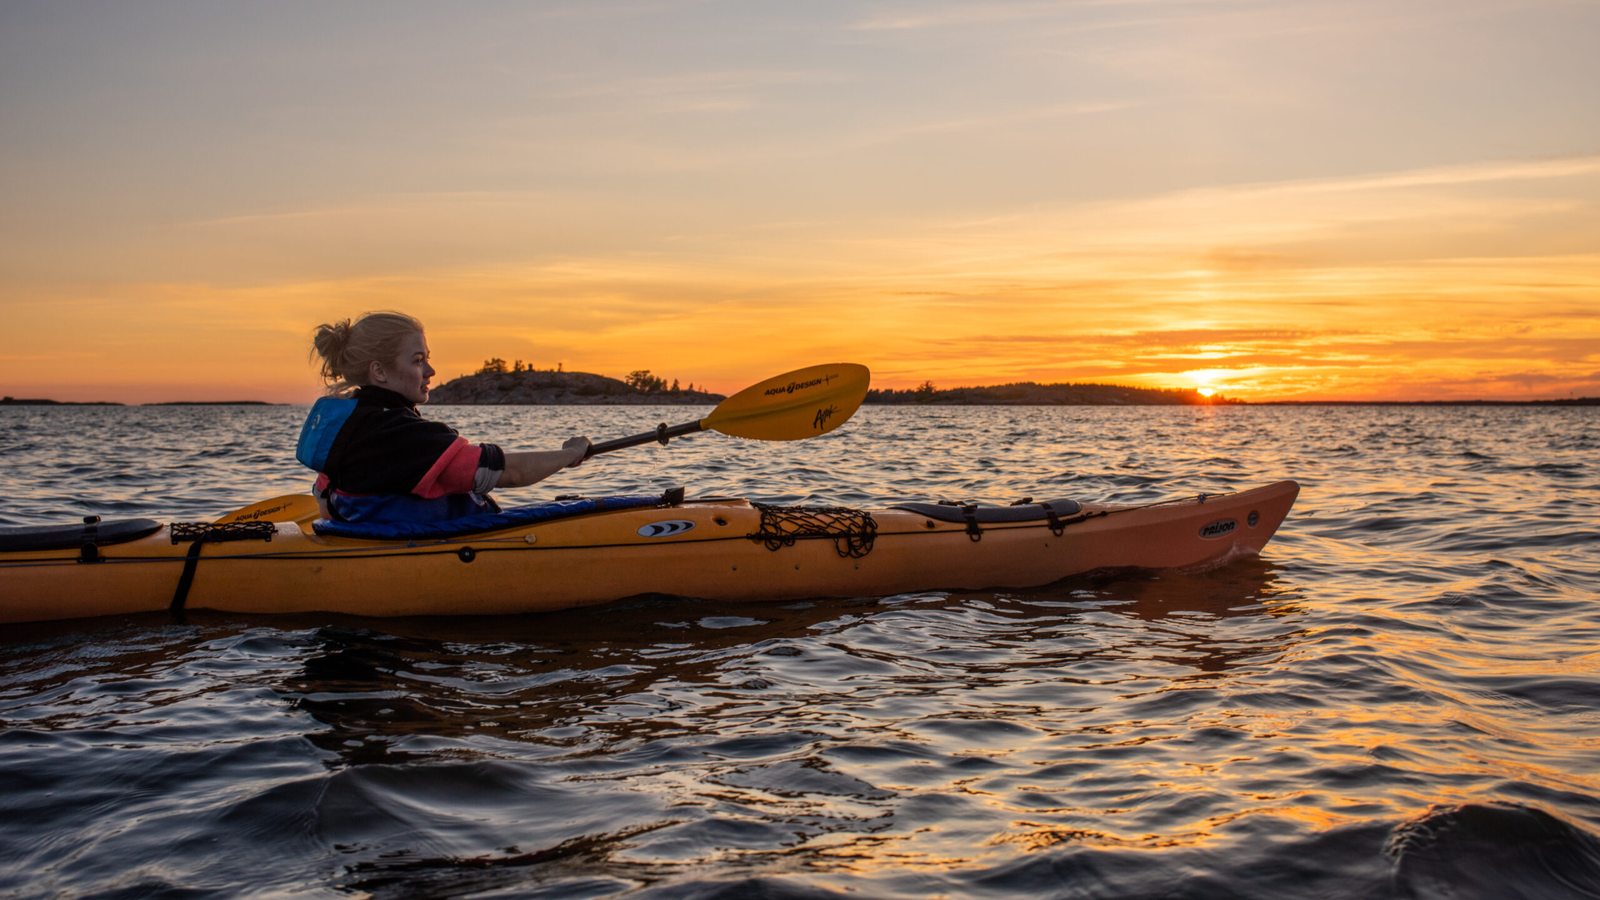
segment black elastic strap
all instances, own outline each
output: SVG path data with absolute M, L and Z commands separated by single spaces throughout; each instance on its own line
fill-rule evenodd
M 1077 524 L 1094 518 L 1106 516 L 1110 513 L 1104 509 L 1100 511 L 1087 513 L 1068 519 L 1061 520 L 1061 524 L 1065 526 Z
M 966 522 L 966 532 L 970 540 L 974 542 L 982 541 L 982 532 L 976 520 L 976 504 L 967 504 L 959 507 Z
M 104 561 L 98 551 L 98 528 L 102 518 L 97 515 L 83 517 L 84 526 L 80 539 L 80 554 L 79 561 L 90 563 Z
M 193 581 L 202 547 L 205 542 L 203 539 L 194 541 L 188 550 L 183 570 L 174 595 L 170 605 L 169 610 L 174 617 L 182 617 L 187 596 L 189 592 Z
M 1048 520 L 1048 526 L 1055 536 L 1060 537 L 1064 532 L 1065 524 L 1050 504 L 1047 502 L 1040 504 L 1046 513 Z

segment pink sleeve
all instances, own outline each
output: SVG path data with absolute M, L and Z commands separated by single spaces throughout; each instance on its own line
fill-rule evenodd
M 480 448 L 471 444 L 464 438 L 458 437 L 454 443 L 440 456 L 411 492 L 421 497 L 429 499 L 452 494 L 466 493 L 472 491 L 481 453 Z

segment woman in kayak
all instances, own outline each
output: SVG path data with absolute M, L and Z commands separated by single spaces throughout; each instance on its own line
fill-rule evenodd
M 296 453 L 298 460 L 320 473 L 315 486 L 323 518 L 354 522 L 385 521 L 435 521 L 500 510 L 488 494 L 496 487 L 518 487 L 536 483 L 562 469 L 580 466 L 591 443 L 586 437 L 570 437 L 559 450 L 506 452 L 492 443 L 470 443 L 449 426 L 422 418 L 415 406 L 427 400 L 433 369 L 422 324 L 414 317 L 394 312 L 378 312 L 317 327 L 312 343 L 329 396 L 316 401 L 303 427 Z

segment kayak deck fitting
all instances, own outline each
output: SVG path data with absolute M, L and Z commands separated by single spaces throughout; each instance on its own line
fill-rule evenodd
M 1096 569 L 1207 567 L 1261 551 L 1287 515 L 1300 489 L 1290 480 L 1250 490 L 1135 505 L 1108 505 L 1059 500 L 996 507 L 970 504 L 904 503 L 882 509 L 779 506 L 728 498 L 684 499 L 680 488 L 661 496 L 571 498 L 442 523 L 159 523 L 146 519 L 0 530 L 0 622 L 23 622 L 185 609 L 248 613 L 332 612 L 368 616 L 517 614 L 596 604 L 647 593 L 745 601 L 888 595 L 913 591 L 1036 587 Z

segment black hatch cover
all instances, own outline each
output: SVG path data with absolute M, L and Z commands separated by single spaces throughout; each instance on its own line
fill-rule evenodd
M 93 525 L 81 524 L 42 526 L 18 526 L 0 527 L 0 552 L 40 551 L 78 548 L 88 542 L 91 532 L 96 545 L 116 544 L 136 540 L 153 533 L 161 528 L 161 523 L 148 519 L 137 518 L 101 521 Z
M 1041 502 L 999 507 L 979 506 L 974 507 L 974 519 L 979 524 L 1022 522 L 1047 520 L 1051 511 L 1059 518 L 1076 515 L 1082 506 L 1075 500 L 1053 500 Z M 909 511 L 940 521 L 962 523 L 968 521 L 961 506 L 935 503 L 908 502 L 895 504 L 888 508 Z

